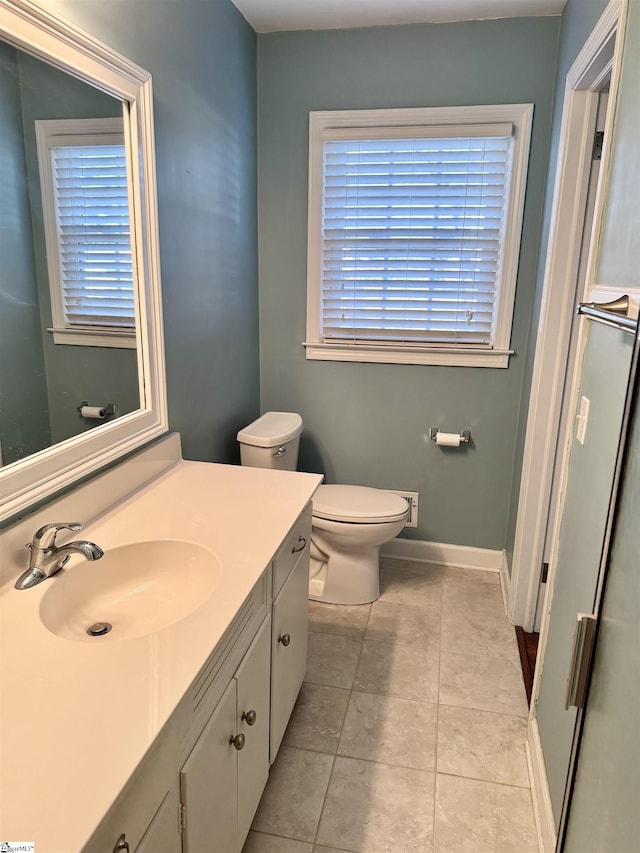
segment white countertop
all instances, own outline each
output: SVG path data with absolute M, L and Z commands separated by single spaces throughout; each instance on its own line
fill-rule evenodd
M 152 539 L 181 539 L 199 543 L 217 554 L 223 574 L 212 596 L 187 618 L 154 634 L 133 639 L 91 643 L 66 640 L 45 629 L 39 614 L 40 602 L 55 577 L 29 590 L 17 591 L 7 582 L 0 589 L 0 837 L 35 842 L 36 853 L 76 853 L 83 847 L 159 733 L 322 479 L 317 475 L 182 461 L 84 528 L 80 536 L 97 543 L 106 551 L 120 545 Z M 69 568 L 97 572 L 101 563 L 78 565 L 82 558 L 73 558 Z M 69 521 L 51 510 L 49 521 Z

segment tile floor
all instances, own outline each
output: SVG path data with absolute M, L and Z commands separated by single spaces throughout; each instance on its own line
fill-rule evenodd
M 354 607 L 310 603 L 308 667 L 305 680 L 243 853 L 539 853 L 524 750 L 527 709 L 515 634 L 505 617 L 498 574 L 448 568 L 384 558 L 381 565 L 381 598 L 373 605 Z

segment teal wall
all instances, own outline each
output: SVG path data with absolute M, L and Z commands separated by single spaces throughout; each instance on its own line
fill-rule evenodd
M 560 20 L 554 17 L 337 31 L 278 33 L 258 36 L 258 59 L 261 394 L 262 409 L 300 411 L 304 421 L 300 468 L 325 472 L 327 481 L 420 491 L 421 497 L 419 527 L 403 534 L 429 540 L 498 549 L 504 548 L 515 459 L 515 442 L 534 294 Z M 388 365 L 306 361 L 302 344 L 305 337 L 308 114 L 310 110 L 534 102 L 535 114 L 512 342 L 515 353 L 508 370 L 407 365 Z M 431 423 L 449 431 L 472 428 L 474 445 L 453 452 L 438 448 L 425 437 Z
M 48 0 L 47 8 L 72 21 L 153 74 L 161 266 L 170 428 L 181 432 L 185 458 L 226 462 L 239 460 L 235 433 L 259 413 L 256 193 L 256 35 L 229 0 Z
M 608 178 L 607 204 L 604 212 L 601 245 L 596 276 L 598 283 L 640 287 L 640 258 L 639 219 L 638 210 L 640 201 L 640 0 L 629 0 L 629 7 L 624 49 L 624 63 L 621 71 L 614 134 L 611 149 L 611 166 Z
M 119 416 L 140 408 L 136 351 L 128 349 L 55 344 L 48 329 L 52 327 L 51 305 L 35 127 L 35 121 L 41 119 L 58 119 L 119 117 L 123 114 L 121 102 L 27 54 L 18 52 L 18 65 L 22 99 L 23 136 L 28 180 L 34 255 L 40 309 L 41 343 L 45 362 L 51 441 L 55 443 L 100 425 L 100 421 L 87 420 L 80 417 L 76 407 L 85 400 L 92 404 L 113 403 Z
M 32 239 L 26 164 L 22 130 L 22 107 L 16 50 L 8 45 L 0 44 L 0 445 L 4 465 L 9 464 L 49 445 L 50 441 L 49 417 Z
M 562 15 L 554 99 L 552 133 L 545 193 L 543 226 L 539 249 L 533 308 L 531 319 L 531 344 L 528 349 L 524 368 L 519 419 L 516 440 L 516 460 L 522 460 L 526 433 L 528 406 L 534 362 L 536 333 L 539 320 L 548 241 L 549 237 L 557 158 L 558 154 L 566 76 L 577 55 L 606 7 L 608 0 L 568 0 Z M 521 476 L 521 464 L 515 464 L 513 471 L 506 544 L 508 566 L 511 571 Z

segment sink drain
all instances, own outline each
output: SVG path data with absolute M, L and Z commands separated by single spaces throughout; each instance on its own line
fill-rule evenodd
M 87 633 L 91 636 L 101 636 L 111 631 L 112 627 L 111 623 L 105 622 L 97 622 L 87 628 Z

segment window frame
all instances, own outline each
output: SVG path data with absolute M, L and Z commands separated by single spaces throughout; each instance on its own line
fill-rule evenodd
M 304 345 L 307 359 L 317 360 L 442 365 L 505 368 L 509 367 L 510 343 L 521 240 L 533 113 L 533 104 L 519 104 L 372 110 L 312 111 L 309 115 L 309 165 L 307 275 L 307 325 Z M 321 317 L 322 212 L 323 202 L 323 142 L 328 139 L 352 129 L 361 135 L 362 129 L 371 128 L 371 139 L 381 138 L 395 128 L 422 128 L 450 126 L 458 133 L 461 126 L 468 126 L 471 132 L 476 125 L 512 123 L 513 129 L 513 148 L 504 237 L 504 252 L 495 303 L 494 333 L 491 346 L 462 344 L 350 342 L 331 342 L 322 340 Z
M 68 140 L 77 139 L 79 146 L 99 143 L 86 141 L 90 138 L 97 139 L 104 138 L 106 144 L 122 144 L 125 149 L 130 232 L 133 232 L 131 189 L 131 172 L 125 137 L 122 117 L 36 120 L 35 126 L 43 221 L 47 260 L 47 268 L 51 307 L 51 326 L 47 329 L 52 335 L 54 344 L 136 349 L 137 305 L 136 260 L 134 251 L 131 256 L 133 283 L 134 315 L 131 330 L 96 324 L 84 325 L 69 323 L 65 317 L 63 292 L 60 271 L 60 255 L 53 173 L 49 150 L 53 147 L 72 144 Z

